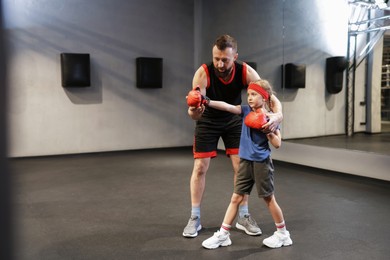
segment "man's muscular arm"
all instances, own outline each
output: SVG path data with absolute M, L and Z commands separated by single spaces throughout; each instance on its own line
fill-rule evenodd
M 271 95 L 270 100 L 270 108 L 272 112 L 273 113 L 267 113 L 267 115 L 269 119 L 268 123 L 263 126 L 263 128 L 265 131 L 266 132 L 274 132 L 282 121 L 283 119 L 282 107 L 281 103 L 278 98 L 274 95 Z
M 247 64 L 246 63 L 247 70 L 247 74 L 246 72 L 247 76 L 246 75 L 247 79 L 247 84 L 248 86 L 250 82 L 254 82 L 259 80 L 261 79 L 257 72 L 251 67 Z
M 202 95 L 205 96 L 206 94 L 207 79 L 207 75 L 202 66 L 195 72 L 195 73 L 192 84 L 192 89 L 199 88 Z M 204 104 L 199 107 L 189 107 L 188 110 L 188 115 L 194 120 L 199 120 L 202 116 L 203 113 L 205 109 L 205 108 Z

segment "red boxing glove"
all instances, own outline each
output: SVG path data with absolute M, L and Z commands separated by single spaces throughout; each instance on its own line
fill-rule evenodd
M 256 111 L 258 112 L 254 112 L 252 111 L 245 117 L 244 122 L 246 125 L 247 126 L 254 129 L 258 129 L 258 130 L 262 129 L 263 125 L 267 123 L 267 118 L 265 114 L 261 112 L 261 110 Z
M 198 107 L 201 105 L 209 106 L 208 105 L 210 101 L 210 100 L 207 96 L 203 96 L 200 91 L 200 89 L 201 88 L 197 87 L 196 88 L 190 91 L 187 96 L 187 102 L 188 106 L 193 107 Z
M 201 105 L 202 101 L 202 96 L 199 90 L 194 89 L 189 92 L 187 96 L 187 102 L 188 106 L 193 107 L 199 107 Z

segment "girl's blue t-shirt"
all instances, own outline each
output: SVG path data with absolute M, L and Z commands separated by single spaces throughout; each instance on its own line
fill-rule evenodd
M 271 152 L 266 134 L 265 134 L 260 130 L 252 129 L 246 126 L 244 122 L 245 117 L 246 117 L 252 109 L 247 105 L 242 105 L 242 119 L 243 117 L 242 130 L 240 139 L 240 143 L 239 154 L 240 158 L 252 161 L 261 162 L 268 158 L 270 156 Z

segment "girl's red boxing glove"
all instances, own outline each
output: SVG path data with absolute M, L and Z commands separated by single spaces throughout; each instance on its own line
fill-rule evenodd
M 247 126 L 254 129 L 258 129 L 258 130 L 262 129 L 262 126 L 267 123 L 267 119 L 266 115 L 259 110 L 256 112 L 252 111 L 245 117 L 244 122 Z

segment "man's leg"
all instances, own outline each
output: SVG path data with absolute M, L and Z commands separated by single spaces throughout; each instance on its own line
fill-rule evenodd
M 262 233 L 261 229 L 258 226 L 256 222 L 251 216 L 248 209 L 248 205 L 249 195 L 244 195 L 244 197 L 242 201 L 239 206 L 238 219 L 236 224 L 236 228 L 237 228 L 244 231 L 249 235 L 261 235 Z M 236 180 L 238 172 L 240 161 L 240 159 L 238 155 L 230 155 L 231 160 L 234 171 L 234 185 L 236 182 Z
M 192 173 L 190 182 L 191 198 L 191 205 L 192 207 L 191 212 L 191 216 L 186 227 L 184 228 L 183 235 L 185 237 L 195 237 L 198 235 L 198 231 L 202 228 L 200 222 L 200 208 L 205 187 L 206 179 L 206 174 L 209 167 L 210 162 L 210 158 L 198 158 L 194 160 L 194 167 Z

